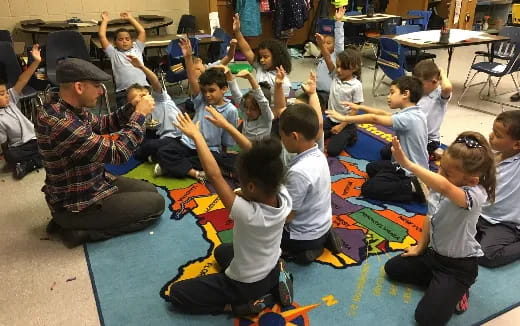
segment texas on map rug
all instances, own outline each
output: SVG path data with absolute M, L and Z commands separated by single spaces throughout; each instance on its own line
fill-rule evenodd
M 189 179 L 154 178 L 152 164 L 132 161 L 124 166 L 108 166 L 109 171 L 154 183 L 166 200 L 166 210 L 157 224 L 143 231 L 102 242 L 87 244 L 85 249 L 101 322 L 106 325 L 260 325 L 264 326 L 285 325 L 363 325 L 384 323 L 388 325 L 414 325 L 414 309 L 422 294 L 421 290 L 402 284 L 392 283 L 386 279 L 383 267 L 387 260 L 420 237 L 426 205 L 386 203 L 360 198 L 360 187 L 366 178 L 365 167 L 368 162 L 379 158 L 379 150 L 391 137 L 390 130 L 382 127 L 365 124 L 358 126 L 359 141 L 343 155 L 336 158 L 328 158 L 332 179 L 333 224 L 344 243 L 344 252 L 334 256 L 328 250 L 314 263 L 308 266 L 299 266 L 289 262 L 288 269 L 294 274 L 295 302 L 292 308 L 281 309 L 277 304 L 254 318 L 233 319 L 227 316 L 193 316 L 172 311 L 170 305 L 160 297 L 168 292 L 168 283 L 216 272 L 212 250 L 220 244 L 232 241 L 232 221 L 212 188 Z M 471 290 L 470 308 L 466 313 L 452 318 L 449 325 L 469 325 L 480 322 L 492 315 L 517 304 L 520 300 L 517 290 L 520 286 L 520 263 L 494 270 L 481 268 L 478 280 Z

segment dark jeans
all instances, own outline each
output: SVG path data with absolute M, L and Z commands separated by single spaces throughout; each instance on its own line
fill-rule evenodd
M 373 161 L 367 165 L 366 169 L 369 177 L 361 187 L 361 192 L 363 196 L 374 199 L 388 201 L 399 201 L 403 202 L 412 201 L 416 199 L 412 190 L 411 182 L 412 178 L 406 175 L 404 170 L 397 165 L 388 160 Z
M 79 230 L 89 231 L 89 241 L 96 241 L 108 239 L 115 236 L 140 230 L 154 223 L 161 215 L 165 208 L 165 202 L 163 197 L 157 191 L 156 187 L 152 184 L 145 181 L 128 178 L 119 176 L 113 184 L 118 187 L 118 191 L 110 196 L 93 205 L 79 212 L 72 212 L 64 210 L 59 210 L 52 213 L 55 222 L 64 229 Z
M 134 153 L 134 157 L 138 160 L 142 161 L 146 161 L 149 156 L 152 156 L 153 162 L 157 161 L 157 152 L 161 147 L 166 146 L 170 143 L 174 141 L 178 141 L 178 139 L 169 137 L 160 138 L 154 139 L 145 138 Z
M 328 107 L 328 102 L 330 94 L 328 91 L 322 91 L 318 90 L 317 92 L 321 108 L 322 112 L 324 112 Z
M 198 157 L 197 151 L 186 146 L 179 141 L 173 140 L 168 144 L 159 148 L 157 152 L 157 160 L 165 176 L 169 176 L 177 178 L 184 178 L 190 169 L 202 170 L 202 166 Z M 212 152 L 212 153 L 221 169 L 227 172 L 233 172 L 236 155 L 225 153 Z
M 283 232 L 281 244 L 281 248 L 284 253 L 290 256 L 294 256 L 301 252 L 308 250 L 318 249 L 322 249 L 325 247 L 325 243 L 327 238 L 327 233 L 321 237 L 317 239 L 311 240 L 300 240 L 290 239 L 290 233 L 284 229 Z
M 233 258 L 233 244 L 223 244 L 216 248 L 214 252 L 215 258 L 220 267 L 220 273 L 208 275 L 181 281 L 175 283 L 171 286 L 169 300 L 177 310 L 193 314 L 214 314 L 225 313 L 224 309 L 226 304 L 236 305 L 245 304 L 275 290 L 278 284 L 280 271 L 278 263 L 273 269 L 263 280 L 251 283 L 244 283 L 230 279 L 224 272 L 231 262 Z
M 339 124 L 334 122 L 328 118 L 325 118 L 323 127 L 324 131 L 324 139 L 330 138 L 327 148 L 327 153 L 331 156 L 338 156 L 343 149 L 347 146 L 351 146 L 355 144 L 357 140 L 357 128 L 355 124 L 348 124 L 339 134 L 334 134 L 330 131 L 333 127 Z
M 42 161 L 40 155 L 38 151 L 37 141 L 34 139 L 16 147 L 9 147 L 5 153 L 5 158 L 7 163 L 13 166 L 18 163 L 25 162 L 37 163 L 38 167 L 42 167 Z
M 479 264 L 486 267 L 497 267 L 505 265 L 520 259 L 520 231 L 515 223 L 504 223 L 492 224 L 480 217 L 477 224 L 477 233 L 476 238 L 479 242 L 485 255 L 479 258 Z
M 414 284 L 426 288 L 426 292 L 418 304 L 415 311 L 415 318 L 419 325 L 443 325 L 447 323 L 453 314 L 456 305 L 463 295 L 475 281 L 478 274 L 478 265 L 476 257 L 460 258 L 451 258 L 440 255 L 431 249 L 428 249 L 423 255 L 411 257 L 396 256 L 390 259 L 385 265 L 385 271 L 389 278 L 399 282 Z

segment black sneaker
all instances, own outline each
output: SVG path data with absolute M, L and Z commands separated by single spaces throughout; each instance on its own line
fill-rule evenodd
M 283 259 L 280 259 L 279 262 L 280 269 L 278 289 L 278 293 L 280 300 L 281 305 L 285 307 L 290 305 L 293 301 L 293 275 L 286 270 L 286 265 Z
M 421 203 L 426 203 L 429 195 L 429 191 L 426 185 L 419 179 L 415 176 L 413 176 L 411 180 L 414 190 L 414 194 L 416 201 L 420 202 Z
M 62 227 L 57 224 L 54 219 L 51 219 L 48 224 L 46 228 L 46 232 L 49 234 L 56 234 L 62 230 Z
M 82 230 L 62 229 L 60 233 L 62 239 L 64 244 L 69 248 L 73 248 L 77 246 L 81 245 L 89 241 L 90 237 L 88 231 Z
M 327 233 L 326 237 L 325 248 L 329 249 L 333 254 L 337 254 L 341 253 L 343 248 L 342 247 L 343 243 L 342 239 L 338 236 L 333 227 L 331 227 Z
M 241 316 L 256 315 L 262 311 L 266 308 L 271 306 L 275 303 L 273 295 L 269 293 L 254 301 L 244 304 L 233 305 L 232 310 L 233 314 L 237 316 Z
M 28 173 L 27 169 L 27 165 L 26 162 L 20 162 L 16 163 L 14 174 L 15 178 L 20 179 L 21 179 Z
M 321 249 L 311 249 L 303 251 L 299 253 L 294 256 L 294 262 L 298 264 L 306 265 L 311 263 L 315 260 L 322 254 L 323 250 L 323 248 L 319 248 Z
M 516 102 L 520 101 L 520 93 L 516 93 L 514 94 L 510 97 L 510 101 L 515 102 Z

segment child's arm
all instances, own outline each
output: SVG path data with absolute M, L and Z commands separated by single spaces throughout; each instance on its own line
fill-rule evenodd
M 24 72 L 21 73 L 13 88 L 18 94 L 21 94 L 23 89 L 27 84 L 38 67 L 41 61 L 40 49 L 38 44 L 34 44 L 31 53 L 34 60 Z
M 404 257 L 413 256 L 418 256 L 422 254 L 428 247 L 430 239 L 430 218 L 429 216 L 425 216 L 422 229 L 421 237 L 420 239 L 415 246 L 411 246 L 404 249 L 404 253 L 400 255 Z
M 441 67 L 440 71 L 441 93 L 442 98 L 447 99 L 451 97 L 453 88 L 451 83 L 443 69 Z
M 274 87 L 274 97 L 273 102 L 274 100 L 273 113 L 275 118 L 279 118 L 282 113 L 286 107 L 286 100 L 283 87 L 283 82 L 286 74 L 284 69 L 281 65 L 280 67 L 276 67 L 277 72 L 276 75 Z
M 99 38 L 102 48 L 105 49 L 111 44 L 108 40 L 106 35 L 107 27 L 109 19 L 108 12 L 104 10 L 101 14 L 101 22 L 100 27 L 98 33 Z
M 255 57 L 255 55 L 247 41 L 242 34 L 240 30 L 240 22 L 239 15 L 235 14 L 233 18 L 233 30 L 238 43 L 238 45 L 240 49 L 245 56 L 249 64 L 253 65 Z
M 144 28 L 130 13 L 126 12 L 122 12 L 121 14 L 120 12 L 120 17 L 129 21 L 130 23 L 135 29 L 137 33 L 137 40 L 138 40 L 144 44 L 146 40 L 146 32 Z
M 194 141 L 201 164 L 206 174 L 206 176 L 214 187 L 222 202 L 227 209 L 231 210 L 236 195 L 223 177 L 219 167 L 208 146 L 199 128 L 200 121 L 195 125 L 192 121 L 187 113 L 177 115 L 177 122 L 175 126 Z
M 320 138 L 323 131 L 323 115 L 321 110 L 321 106 L 319 100 L 316 89 L 316 74 L 311 71 L 309 75 L 309 79 L 302 85 L 303 90 L 308 94 L 309 98 L 309 105 L 315 110 L 318 117 L 319 125 L 318 139 Z
M 363 110 L 366 113 L 380 115 L 386 116 L 390 116 L 393 114 L 384 110 L 375 108 L 360 104 L 349 102 L 342 102 L 341 104 L 345 105 L 343 106 L 348 106 L 351 110 L 352 115 L 357 115 L 359 110 Z
M 336 54 L 341 52 L 344 51 L 344 45 L 345 41 L 344 32 L 344 24 L 342 20 L 344 16 L 346 11 L 346 7 L 341 7 L 336 10 L 335 17 L 336 21 L 335 22 L 335 28 L 334 32 L 335 38 L 335 46 L 334 50 Z
M 148 68 L 136 57 L 131 55 L 127 55 L 127 57 L 132 65 L 137 68 L 143 71 L 151 86 L 153 90 L 157 93 L 161 93 L 162 91 L 162 87 L 160 82 L 158 78 L 155 73 Z
M 402 149 L 399 140 L 394 135 L 392 142 L 392 153 L 395 160 L 404 168 L 408 170 L 423 181 L 426 185 L 435 191 L 438 192 L 447 197 L 456 205 L 463 208 L 468 208 L 466 193 L 463 189 L 454 185 L 440 174 L 432 172 L 419 165 L 412 162 L 407 158 Z
M 231 136 L 242 150 L 249 150 L 252 146 L 251 141 L 247 138 L 239 131 L 219 112 L 211 106 L 206 106 L 206 110 L 212 115 L 210 116 L 205 116 L 205 118 L 216 126 L 223 129 L 231 135 Z
M 391 114 L 390 114 L 382 110 L 370 108 L 363 105 L 347 102 L 342 103 L 349 106 L 355 113 L 360 109 L 364 110 L 368 108 L 367 112 L 373 111 L 375 113 L 371 113 L 360 115 L 343 115 L 334 110 L 329 110 L 325 111 L 328 117 L 341 121 L 348 123 L 366 123 L 377 124 L 385 126 L 393 126 Z
M 222 65 L 226 65 L 234 58 L 237 45 L 237 39 L 235 39 L 233 38 L 230 42 L 227 54 L 222 58 L 220 60 Z
M 332 61 L 331 54 L 325 46 L 324 40 L 324 36 L 322 34 L 316 33 L 315 36 L 317 44 L 321 51 L 322 56 L 325 61 L 326 64 L 329 71 L 329 73 L 333 72 L 335 68 L 335 62 Z
M 179 45 L 181 48 L 183 56 L 184 56 L 188 81 L 192 96 L 194 96 L 200 93 L 200 87 L 198 82 L 198 78 L 194 68 L 192 53 L 192 48 L 190 40 L 186 38 L 180 38 L 179 41 Z

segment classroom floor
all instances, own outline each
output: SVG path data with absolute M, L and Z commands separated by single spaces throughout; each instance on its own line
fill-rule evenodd
M 20 181 L 14 180 L 4 166 L 5 161 L 0 161 L 0 185 L 2 202 L 0 212 L 0 222 L 3 226 L 0 230 L 0 287 L 3 293 L 0 297 L 0 325 L 100 325 L 91 283 L 82 247 L 67 249 L 61 242 L 48 238 L 45 228 L 50 218 L 50 214 L 40 190 L 44 182 L 45 174 L 43 170 L 31 173 Z M 458 107 L 456 102 L 458 98 L 475 50 L 485 49 L 485 45 L 455 49 L 449 78 L 453 82 L 455 91 L 443 124 L 441 130 L 443 143 L 450 144 L 460 131 L 471 130 L 479 131 L 487 136 L 491 130 L 494 116 Z M 373 75 L 373 61 L 365 57 L 362 80 L 364 89 L 365 104 L 380 108 L 387 108 L 385 96 L 373 98 L 371 94 Z M 289 75 L 292 81 L 306 81 L 310 69 L 314 67 L 315 59 L 294 59 L 293 64 L 293 72 Z M 485 324 L 494 326 L 519 324 L 520 320 L 520 308 L 517 308 Z M 500 106 L 479 101 L 476 90 L 467 96 L 467 102 L 479 107 L 499 112 Z M 433 52 L 437 54 L 436 62 L 441 68 L 446 68 L 447 52 L 438 50 Z M 509 77 L 501 82 L 501 89 L 513 90 L 511 78 Z M 248 86 L 243 80 L 239 82 L 243 88 Z M 381 86 L 380 91 L 385 91 L 386 84 Z

